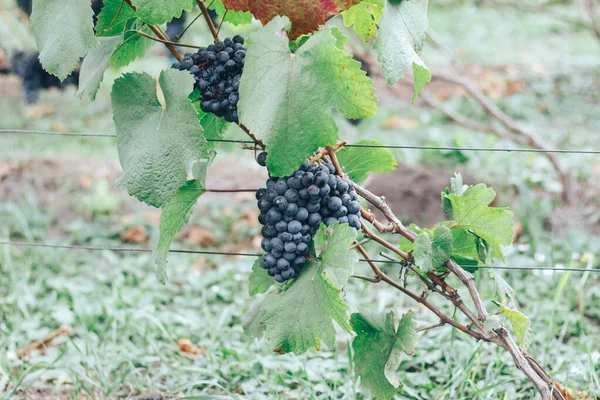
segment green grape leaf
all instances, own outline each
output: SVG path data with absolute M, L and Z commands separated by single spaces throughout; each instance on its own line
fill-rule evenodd
M 191 12 L 194 6 L 194 0 L 170 0 L 166 1 L 162 0 L 132 0 L 133 5 L 136 7 L 136 14 L 141 20 L 150 25 L 168 23 L 174 18 L 179 18 L 182 14 L 183 11 Z
M 369 172 L 389 172 L 395 169 L 398 165 L 393 155 L 388 149 L 384 148 L 354 147 L 344 147 L 336 153 L 341 166 L 352 181 L 360 184 L 367 178 Z M 378 146 L 383 146 L 382 142 L 375 140 L 360 140 L 354 144 L 362 147 L 362 145 L 369 146 L 373 145 Z
M 267 270 L 263 269 L 260 265 L 260 258 L 261 257 L 257 258 L 252 267 L 252 271 L 249 277 L 249 295 L 253 296 L 257 294 L 264 293 L 275 283 L 274 278 L 268 275 Z
M 414 87 L 414 95 L 413 93 L 412 103 L 415 103 L 417 100 L 421 91 L 425 84 L 431 82 L 431 77 L 432 77 L 431 73 L 428 68 L 423 65 L 418 64 L 414 62 L 413 63 Z
M 383 0 L 363 0 L 342 13 L 344 24 L 347 27 L 353 26 L 353 28 L 356 34 L 363 37 L 367 43 L 377 32 L 378 24 L 383 14 L 384 2 Z
M 89 0 L 34 0 L 31 18 L 31 26 L 40 55 L 39 56 L 40 61 L 45 70 L 55 75 L 62 81 L 76 68 L 81 57 L 85 56 L 88 51 L 99 43 L 94 35 L 93 24 L 93 13 Z
M 352 273 L 359 256 L 349 254 L 355 252 L 347 248 L 356 239 L 356 233 L 347 224 L 333 224 L 320 230 L 320 240 L 324 245 L 318 258 L 305 264 L 297 278 L 290 284 L 285 284 L 276 292 L 267 294 L 259 310 L 263 312 L 260 322 L 264 327 L 264 336 L 274 347 L 277 353 L 303 352 L 311 348 L 320 349 L 321 341 L 331 348 L 335 345 L 335 331 L 332 320 L 336 321 L 341 328 L 349 332 L 348 313 L 349 307 L 340 296 L 342 287 Z
M 119 68 L 127 65 L 145 54 L 149 48 L 153 46 L 155 42 L 136 32 L 137 29 L 147 34 L 151 33 L 150 27 L 142 26 L 142 21 L 135 19 L 133 19 L 127 22 L 127 27 L 123 36 L 123 40 L 116 49 L 111 57 L 110 62 L 113 66 Z
M 84 60 L 80 69 L 78 94 L 80 97 L 87 96 L 94 101 L 97 92 L 104 76 L 105 71 L 109 65 L 110 59 L 114 51 L 121 42 L 123 35 L 118 36 L 100 37 L 99 40 L 100 44 L 89 51 Z
M 466 259 L 471 259 L 475 260 L 479 258 L 476 241 L 477 237 L 471 233 L 463 227 L 454 227 L 451 231 L 453 238 L 453 251 L 452 256 L 453 258 L 458 257 Z
M 427 70 L 425 65 L 419 56 L 424 43 L 427 27 L 427 16 L 428 0 L 413 0 L 409 1 L 402 1 L 397 4 L 387 1 L 379 25 L 379 29 L 374 46 L 384 73 L 390 85 L 394 84 L 404 77 L 405 71 L 410 65 L 417 64 L 422 70 L 416 70 L 419 76 L 415 76 L 415 86 L 419 80 L 421 86 L 426 74 L 423 70 Z
M 167 257 L 171 243 L 177 234 L 188 222 L 198 198 L 205 193 L 205 189 L 198 180 L 188 180 L 185 185 L 179 188 L 175 194 L 160 208 L 162 210 L 159 227 L 159 237 L 154 250 L 154 259 L 157 266 L 157 279 L 164 284 L 167 279 L 167 273 L 166 269 Z
M 525 345 L 525 340 L 526 334 L 530 328 L 531 322 L 527 316 L 520 312 L 507 307 L 500 303 L 495 302 L 499 307 L 502 314 L 507 318 L 511 325 L 517 339 L 517 344 L 522 347 L 526 346 Z
M 283 176 L 292 173 L 309 156 L 320 147 L 335 144 L 338 138 L 338 130 L 331 113 L 332 106 L 349 118 L 362 118 L 377 112 L 377 101 L 371 81 L 360 68 L 360 63 L 352 59 L 344 50 L 345 37 L 338 28 L 327 28 L 316 33 L 295 53 L 290 52 L 286 31 L 289 27 L 289 20 L 278 16 L 265 27 L 251 34 L 247 40 L 248 50 L 240 88 L 240 102 L 238 106 L 241 122 L 252 132 L 264 138 L 269 156 L 267 161 L 269 169 L 274 176 Z
M 494 297 L 499 303 L 506 304 L 510 301 L 515 298 L 515 291 L 501 275 L 496 271 L 492 269 L 488 269 L 487 271 L 494 284 Z
M 354 267 L 359 259 L 357 251 L 349 251 L 348 248 L 357 237 L 357 232 L 347 224 L 341 224 L 335 223 L 327 227 L 322 222 L 320 228 L 314 237 L 315 243 L 315 249 L 317 242 L 321 244 L 321 250 L 319 260 L 323 268 L 323 272 L 331 278 L 338 288 L 345 286 L 350 276 L 352 275 Z
M 159 82 L 165 101 L 164 107 L 158 99 L 156 82 L 150 75 L 143 73 L 133 73 L 125 74 L 115 81 L 111 95 L 114 121 L 116 126 L 118 153 L 124 173 L 116 182 L 127 189 L 130 194 L 152 206 L 161 207 L 186 183 L 187 166 L 208 156 L 205 139 L 202 134 L 202 128 L 198 122 L 196 112 L 188 97 L 194 82 L 193 78 L 189 73 L 171 69 L 161 72 Z
M 336 15 L 340 12 L 349 8 L 361 0 L 327 0 L 305 1 L 273 0 L 221 0 L 225 7 L 232 10 L 251 12 L 253 16 L 264 24 L 266 24 L 278 16 L 287 16 L 292 23 L 292 27 L 290 32 L 290 36 L 293 40 L 303 34 L 319 30 L 319 25 L 324 25 L 329 15 Z
M 462 175 L 459 173 L 455 173 L 455 177 L 451 178 L 450 181 L 451 182 L 450 189 L 450 193 L 452 193 L 460 196 L 461 195 L 470 187 L 468 185 L 464 185 Z
M 221 0 L 214 0 L 209 8 L 215 11 L 221 18 L 225 17 L 225 22 L 230 23 L 235 26 L 250 24 L 252 21 L 252 15 L 250 12 L 234 11 L 230 9 L 226 9 Z
M 441 267 L 451 256 L 453 248 L 453 237 L 449 228 L 445 226 L 439 226 L 435 228 L 432 241 L 428 232 L 421 233 L 414 242 L 415 248 L 413 255 L 417 266 L 425 273 L 430 272 L 437 268 Z
M 442 197 L 448 206 L 449 215 L 455 220 L 454 228 L 459 227 L 470 231 L 486 242 L 490 246 L 494 249 L 496 255 L 501 259 L 504 259 L 500 245 L 509 245 L 512 243 L 513 227 L 513 213 L 505 209 L 488 207 L 496 195 L 493 189 L 481 184 L 467 188 L 462 195 L 442 193 Z
M 135 18 L 135 12 L 127 3 L 122 0 L 104 0 L 104 5 L 98 17 L 95 29 L 98 36 L 107 36 L 120 35 L 126 29 L 126 24 L 130 19 Z
M 350 321 L 352 328 L 357 334 L 353 342 L 355 371 L 361 378 L 361 385 L 371 390 L 374 398 L 381 399 L 392 399 L 396 393 L 401 384 L 396 372 L 401 362 L 403 352 L 410 355 L 416 350 L 417 339 L 416 324 L 414 320 L 414 313 L 410 311 L 402 317 L 396 329 L 394 312 L 390 312 L 386 315 L 362 311 L 351 315 Z

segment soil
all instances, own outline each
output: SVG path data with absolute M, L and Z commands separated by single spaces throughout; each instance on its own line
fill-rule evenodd
M 81 217 L 79 202 L 88 193 L 92 183 L 105 178 L 109 183 L 110 191 L 121 199 L 119 213 L 125 215 L 141 211 L 145 219 L 153 223 L 159 218 L 160 210 L 142 204 L 112 183 L 122 172 L 117 160 L 91 159 L 73 155 L 64 155 L 54 159 L 8 160 L 0 163 L 0 202 L 15 201 L 34 198 L 42 207 L 52 209 L 54 216 L 64 224 Z M 450 178 L 457 172 L 461 173 L 465 184 L 475 184 L 469 172 L 461 168 L 422 165 L 414 166 L 400 165 L 391 173 L 375 174 L 366 181 L 365 186 L 374 193 L 385 197 L 392 210 L 405 223 L 413 222 L 422 226 L 429 226 L 448 218 L 440 209 L 440 192 L 449 185 Z M 565 233 L 571 228 L 584 229 L 592 233 L 600 233 L 600 223 L 593 218 L 600 205 L 597 200 L 600 193 L 600 168 L 593 168 L 594 176 L 588 184 L 577 189 L 577 197 L 581 203 L 574 207 L 560 206 L 553 208 L 552 222 Z M 218 159 L 210 167 L 207 179 L 207 187 L 214 189 L 255 189 L 263 186 L 267 176 L 265 170 L 246 161 L 240 161 L 233 157 Z M 220 201 L 235 203 L 251 203 L 255 201 L 253 192 L 241 193 L 207 193 L 201 197 L 196 208 L 196 213 L 202 213 L 211 202 Z M 381 218 L 377 210 L 372 210 Z

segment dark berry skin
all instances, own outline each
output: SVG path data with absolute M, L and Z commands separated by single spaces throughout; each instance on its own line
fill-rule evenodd
M 260 247 L 268 253 L 260 258 L 260 264 L 276 282 L 282 282 L 297 277 L 306 261 L 313 237 L 322 225 L 345 224 L 356 230 L 361 229 L 360 212 L 361 208 L 352 182 L 337 175 L 335 169 L 330 163 L 322 165 L 314 164 L 307 161 L 296 171 L 285 177 L 277 177 L 269 171 L 269 178 L 266 183 L 266 188 L 259 189 L 256 194 L 260 210 L 259 221 L 263 225 L 262 232 L 264 237 Z M 256 158 L 259 165 L 266 165 L 267 152 L 260 152 Z M 212 107 L 215 102 L 223 107 L 231 105 L 228 98 L 226 102 L 217 100 L 210 101 L 207 106 Z
M 205 48 L 201 48 L 195 53 L 186 53 L 181 61 L 172 65 L 172 68 L 189 72 L 195 77 L 196 87 L 202 94 L 201 105 L 202 111 L 222 117 L 228 122 L 239 123 L 237 106 L 239 101 L 239 90 L 246 54 L 246 49 L 243 45 L 244 41 L 243 37 L 237 35 L 232 38 L 227 38 L 223 41 L 212 44 Z M 214 101 L 209 103 L 208 99 Z

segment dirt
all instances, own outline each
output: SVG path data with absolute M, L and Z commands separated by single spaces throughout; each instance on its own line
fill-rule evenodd
M 160 211 L 139 202 L 114 185 L 114 181 L 122 173 L 117 160 L 91 159 L 73 155 L 64 155 L 54 159 L 9 160 L 0 163 L 0 202 L 21 201 L 32 198 L 46 209 L 51 209 L 55 217 L 63 224 L 82 217 L 82 211 L 79 204 L 84 196 L 89 193 L 95 182 L 105 179 L 109 182 L 109 192 L 120 199 L 119 213 L 124 216 L 140 212 L 151 225 L 157 222 Z M 440 192 L 449 185 L 450 178 L 457 172 L 462 173 L 465 184 L 474 184 L 472 177 L 463 167 L 442 167 L 430 165 L 409 166 L 400 164 L 395 171 L 384 174 L 374 174 L 364 185 L 374 193 L 384 196 L 394 212 L 406 223 L 413 222 L 424 227 L 448 219 L 440 208 Z M 566 233 L 571 227 L 584 229 L 593 233 L 600 233 L 600 222 L 594 218 L 600 205 L 596 199 L 600 196 L 600 165 L 592 170 L 594 177 L 584 186 L 580 184 L 577 195 L 581 204 L 572 207 L 558 206 L 553 209 L 552 222 Z M 214 189 L 254 189 L 263 186 L 266 178 L 266 172 L 247 161 L 238 161 L 234 156 L 216 160 L 209 170 L 206 187 Z M 253 193 L 208 193 L 201 197 L 195 210 L 200 214 L 216 201 L 231 203 L 251 203 L 255 201 Z
M 150 209 L 128 195 L 125 191 L 114 186 L 114 181 L 121 173 L 120 166 L 116 160 L 90 160 L 75 156 L 61 156 L 61 158 L 6 161 L 0 165 L 0 201 L 18 201 L 32 195 L 43 206 L 52 208 L 57 218 L 61 218 L 61 222 L 73 220 L 79 216 L 77 203 L 90 189 L 95 181 L 105 179 L 110 182 L 110 191 L 121 198 L 120 212 L 124 214 Z M 395 171 L 387 174 L 377 174 L 367 182 L 367 187 L 375 193 L 384 195 L 393 209 L 399 216 L 415 218 L 420 223 L 443 220 L 444 216 L 440 209 L 440 193 L 449 183 L 449 178 L 454 175 L 455 169 L 431 166 L 415 167 L 400 165 Z M 250 167 L 232 157 L 216 161 L 210 168 L 207 180 L 207 187 L 215 189 L 253 189 L 263 186 L 267 175 L 263 169 Z M 219 200 L 235 202 L 254 202 L 254 193 L 209 193 L 202 196 L 198 206 L 200 210 L 210 203 Z M 465 182 L 469 183 L 468 173 L 460 171 L 465 177 Z
M 441 193 L 449 184 L 456 171 L 462 173 L 464 184 L 471 184 L 475 183 L 467 171 L 462 168 L 453 168 L 433 166 L 413 166 L 400 165 L 393 172 L 373 175 L 366 183 L 366 188 L 377 195 L 384 196 L 393 212 L 405 223 L 412 222 L 422 226 L 429 226 L 437 222 L 449 219 L 441 210 Z M 380 220 L 384 217 L 376 210 L 372 210 Z

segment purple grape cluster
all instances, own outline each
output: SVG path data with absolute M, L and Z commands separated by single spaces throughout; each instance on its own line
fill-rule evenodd
M 266 183 L 266 188 L 259 189 L 256 193 L 260 213 L 258 219 L 262 226 L 263 239 L 260 247 L 267 253 L 260 257 L 260 265 L 278 282 L 283 282 L 296 276 L 305 262 L 312 239 L 322 221 L 328 226 L 336 222 L 349 224 L 353 229 L 360 229 L 360 205 L 351 181 L 336 175 L 335 167 L 331 163 L 321 164 L 312 164 L 307 161 L 289 177 L 278 178 L 270 176 Z M 261 152 L 256 160 L 261 166 L 266 166 L 267 152 Z
M 232 38 L 227 38 L 221 42 L 214 43 L 205 48 L 200 48 L 195 54 L 187 53 L 180 62 L 172 64 L 172 68 L 180 70 L 187 70 L 194 75 L 195 85 L 202 94 L 200 106 L 204 112 L 212 113 L 219 117 L 224 117 L 226 121 L 238 123 L 237 105 L 239 100 L 239 88 L 246 55 L 246 49 L 243 45 L 244 37 L 237 35 Z

